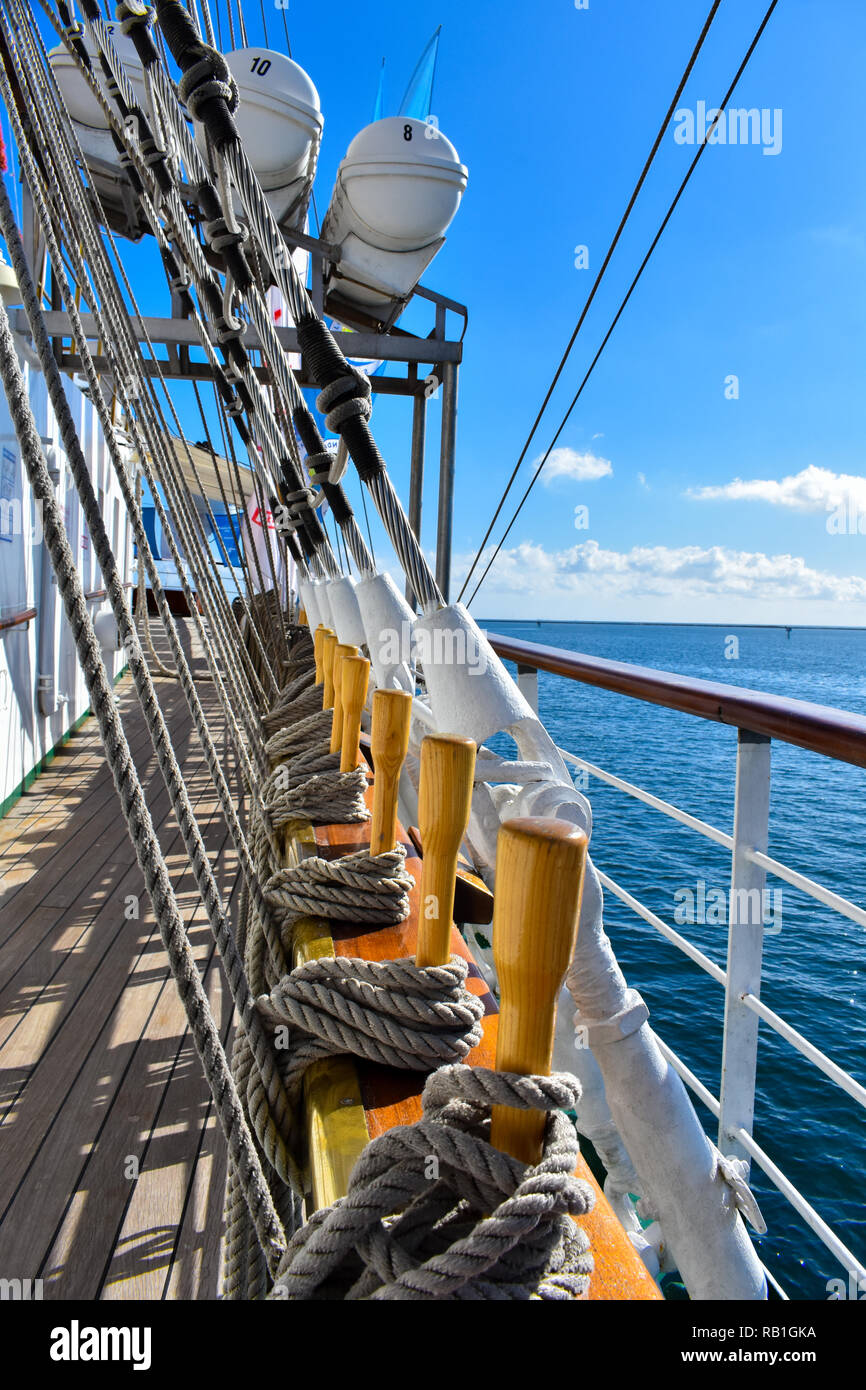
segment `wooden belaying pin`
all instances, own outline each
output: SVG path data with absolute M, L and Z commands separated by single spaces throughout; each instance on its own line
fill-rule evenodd
M 496 887 L 492 933 L 494 958 L 500 986 L 500 1001 L 496 1069 L 521 1074 L 550 1075 L 556 1004 L 574 950 L 588 843 L 584 832 L 567 821 L 528 818 L 507 821 L 499 829 L 497 844 Z M 528 1164 L 537 1163 L 541 1157 L 545 1118 L 543 1112 L 493 1106 L 490 1144 Z
M 306 611 L 303 607 L 300 607 L 298 615 L 298 626 L 309 626 Z
M 372 696 L 371 754 L 374 768 L 374 782 L 370 848 L 373 855 L 389 852 L 395 848 L 398 805 L 399 775 L 408 750 L 413 696 L 408 691 L 395 689 L 377 689 Z
M 314 685 L 322 685 L 324 680 L 323 661 L 323 644 L 325 636 L 333 631 L 322 624 L 318 624 L 314 634 L 314 652 L 316 669 Z
M 333 707 L 334 701 L 333 672 L 334 653 L 337 645 L 336 633 L 326 630 L 322 642 L 323 703 L 323 709 L 329 709 Z
M 420 966 L 445 965 L 450 958 L 450 945 L 458 852 L 469 821 L 476 750 L 475 741 L 461 736 L 444 734 L 427 736 L 422 742 L 418 807 L 419 827 L 423 856 L 416 963 Z
M 355 646 L 337 643 L 334 649 L 332 674 L 333 696 L 333 713 L 330 746 L 330 750 L 332 754 L 340 751 L 343 735 L 343 709 L 341 693 L 342 688 L 341 671 L 344 657 L 358 655 L 358 650 Z
M 341 696 L 343 712 L 343 727 L 340 772 L 350 772 L 358 766 L 360 755 L 360 737 L 362 713 L 367 697 L 370 663 L 367 659 L 358 655 L 348 655 L 343 657 L 341 665 Z

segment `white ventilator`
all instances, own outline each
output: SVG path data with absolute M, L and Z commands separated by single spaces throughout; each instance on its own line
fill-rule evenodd
M 367 126 L 353 139 L 339 167 L 332 199 L 322 227 L 322 239 L 340 248 L 340 259 L 332 266 L 326 290 L 380 320 L 393 319 L 395 311 L 409 298 L 420 278 L 444 242 L 444 234 L 457 211 L 469 177 L 453 145 L 434 123 L 400 117 L 389 117 Z
M 613 1165 L 613 1190 L 624 1187 L 635 1173 L 638 1191 L 657 1220 L 692 1299 L 765 1299 L 766 1277 L 742 1220 L 738 1203 L 717 1150 L 705 1136 L 682 1082 L 666 1060 L 648 1024 L 648 1011 L 639 994 L 627 985 L 603 927 L 603 896 L 598 874 L 588 858 L 575 954 L 566 982 L 577 1010 L 578 1038 L 591 1049 L 594 1065 L 584 1058 L 576 1067 L 588 1082 L 587 1122 L 606 1148 Z M 573 821 L 591 835 L 590 803 L 573 785 L 558 750 L 476 624 L 462 606 L 456 604 L 415 621 L 414 650 L 427 687 L 427 704 L 417 700 L 413 747 L 431 728 L 441 732 L 458 731 L 480 743 L 504 732 L 516 742 L 518 757 L 511 762 L 480 747 L 468 840 L 478 866 L 489 880 L 493 879 L 496 834 L 500 821 L 519 815 L 555 816 Z M 555 1065 L 574 1070 L 576 1053 L 569 1047 L 555 1058 Z
M 315 172 L 323 125 L 318 90 L 305 70 L 284 54 L 267 49 L 247 47 L 229 52 L 224 56 L 237 84 L 240 100 L 234 119 L 244 149 L 278 224 L 298 229 L 302 227 Z M 199 125 L 195 135 L 202 153 L 206 158 L 206 139 Z

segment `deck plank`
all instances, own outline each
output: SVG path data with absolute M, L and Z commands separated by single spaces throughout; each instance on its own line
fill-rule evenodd
M 29 1238 L 52 1239 L 72 1183 L 82 1168 L 82 1155 L 88 1155 L 110 1116 L 112 1133 L 124 1133 L 137 1118 L 137 1104 L 124 1104 L 122 1086 L 139 1048 L 151 1055 L 155 1069 L 168 1063 L 176 1050 L 169 1042 L 151 1045 L 151 1033 L 160 1027 L 162 994 L 174 995 L 174 985 L 167 985 L 164 957 L 156 925 L 149 913 L 142 913 L 141 922 L 125 922 L 115 933 L 98 971 L 80 994 L 63 1033 L 55 1031 L 17 1102 L 18 1123 L 12 1124 L 13 1153 L 3 1166 L 2 1191 L 3 1211 L 10 1202 L 8 1215 L 0 1218 L 0 1237 L 6 1245 L 5 1224 L 17 1211 L 38 1210 Z M 190 879 L 179 884 L 179 899 L 187 922 L 198 900 Z M 189 932 L 197 955 L 210 945 L 210 930 L 200 925 Z M 62 1103 L 44 1120 L 53 1093 L 62 1096 Z M 140 1146 L 128 1141 L 123 1154 L 140 1152 Z M 139 952 L 130 971 L 129 950 Z M 206 843 L 212 849 L 212 839 L 205 833 Z
M 146 909 L 147 899 L 123 818 L 119 816 L 127 848 L 125 855 L 120 853 L 123 840 L 117 843 L 118 858 L 113 867 L 103 860 L 94 878 L 86 879 L 76 895 L 70 887 L 73 900 L 69 910 L 74 922 L 87 925 L 57 964 L 59 950 L 56 946 L 47 953 L 56 960 L 53 972 L 46 963 L 45 983 L 32 982 L 29 996 L 25 993 L 24 1013 L 11 1029 L 14 1006 L 3 1012 L 2 1028 L 10 1031 L 0 1047 L 0 1065 L 3 1069 L 40 1065 L 51 1049 L 59 1046 L 65 1053 L 59 1073 L 68 1080 L 75 1057 L 80 1056 L 93 1025 L 106 1010 L 96 1008 L 75 1031 L 74 1041 L 70 1046 L 68 1023 L 86 995 L 93 999 L 114 1000 L 127 975 L 135 936 L 142 922 L 152 922 Z M 159 790 L 152 800 L 154 819 L 163 831 L 163 847 L 169 857 L 183 846 L 169 810 L 167 792 L 160 780 Z M 125 919 L 124 902 L 128 896 L 138 900 L 139 921 Z M 176 829 L 169 841 L 166 834 L 169 829 Z M 1 1111 L 0 1124 L 4 1123 L 6 1111 Z M 99 979 L 99 995 L 96 991 L 96 975 Z M 201 790 L 197 810 L 201 811 Z
M 104 759 L 96 723 L 89 718 L 0 823 L 0 1108 L 15 1103 L 0 1131 L 0 1253 L 9 1276 L 45 1278 L 45 1298 L 214 1298 L 217 1292 L 225 1166 L 221 1134 Z M 210 932 L 129 677 L 117 685 L 117 701 L 216 1019 L 224 1037 L 229 1036 L 233 1014 Z M 230 900 L 238 864 L 179 683 L 160 678 L 155 683 L 223 899 Z M 223 718 L 212 683 L 197 682 L 200 699 L 221 748 Z M 181 635 L 197 677 L 204 673 L 201 650 L 188 623 Z M 140 1157 L 138 1181 L 124 1177 L 123 1160 L 128 1153 Z M 138 897 L 140 918 L 124 918 L 125 897 Z
M 143 886 L 123 819 L 114 808 L 113 815 L 117 834 L 101 849 L 83 846 L 70 903 L 43 903 L 28 916 L 0 950 L 0 978 L 4 983 L 0 995 L 0 1066 L 9 1061 L 5 1049 L 10 1034 L 31 1008 L 37 1007 L 48 992 L 64 992 L 74 1002 L 64 972 L 77 966 L 79 975 L 86 960 L 92 969 L 95 945 L 106 926 L 123 924 L 126 898 L 138 898 L 141 911 Z M 166 790 L 160 778 L 158 782 L 145 785 L 154 825 L 165 841 L 166 831 L 175 827 Z M 175 849 L 180 840 L 175 833 L 167 848 Z M 195 804 L 196 778 L 190 783 L 191 798 Z
M 73 838 L 87 842 L 93 831 L 95 820 L 116 804 L 116 793 L 104 756 L 96 757 L 102 746 L 97 734 L 95 751 L 80 764 L 75 734 L 72 741 L 59 750 L 52 764 L 34 783 L 35 789 L 45 777 L 52 780 L 52 788 L 43 793 L 44 799 L 30 808 L 32 791 L 25 793 L 0 823 L 0 893 L 5 908 L 11 907 L 17 893 L 24 891 L 36 871 L 45 869 L 58 852 L 67 848 Z M 149 735 L 142 721 L 136 737 L 130 740 L 130 748 L 137 765 L 150 749 Z M 28 815 L 14 817 L 16 807 L 28 807 Z M 47 890 L 51 881 L 47 876 L 37 886 Z
M 176 1263 L 175 1250 L 181 1246 L 183 1218 L 198 1164 L 212 1156 L 215 1139 L 213 1128 L 208 1126 L 211 1098 L 203 1081 L 201 1066 L 176 993 L 172 987 L 164 1004 L 176 1036 L 180 1031 L 180 1044 L 159 1098 L 159 1105 L 141 1152 L 140 1174 L 131 1191 L 100 1287 L 102 1298 L 161 1299 Z M 217 1243 L 203 1269 L 194 1244 L 183 1255 L 198 1271 L 198 1277 L 185 1277 L 183 1297 L 216 1297 L 215 1275 L 219 1253 L 222 1189 L 214 1194 L 220 1206 L 218 1218 L 211 1223 Z M 212 947 L 204 981 L 211 1008 L 225 1042 L 231 1021 L 230 1003 Z M 110 1174 L 114 1174 L 122 1147 L 106 1159 L 99 1155 Z M 222 854 L 217 877 L 224 889 L 226 854 Z M 160 1259 L 152 1259 L 158 1239 L 167 1240 L 169 1250 L 159 1249 Z M 138 1131 L 142 1132 L 145 1118 L 142 1113 Z M 205 1137 L 211 1148 L 203 1154 Z M 154 1036 L 148 1032 L 148 1047 Z

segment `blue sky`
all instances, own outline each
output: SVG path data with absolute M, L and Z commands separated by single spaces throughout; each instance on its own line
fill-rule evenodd
M 538 484 L 473 606 L 478 616 L 863 624 L 866 619 L 866 524 L 864 348 L 866 344 L 866 192 L 860 99 L 866 60 L 866 9 L 861 0 L 781 0 L 732 104 L 781 112 L 781 150 L 768 156 L 758 144 L 709 148 L 564 434 L 555 467 Z M 502 4 L 489 0 L 409 6 L 390 0 L 364 10 L 332 0 L 325 34 L 319 4 L 292 0 L 287 15 L 293 52 L 319 88 L 326 125 L 315 191 L 323 213 L 347 142 L 371 118 L 382 56 L 386 57 L 386 110 L 394 110 L 416 60 L 437 24 L 443 25 L 433 111 L 469 169 L 468 193 L 425 282 L 468 304 L 470 318 L 461 373 L 454 539 L 456 589 L 492 515 L 709 7 L 709 0 L 591 0 L 583 11 L 570 0 Z M 694 152 L 668 135 L 512 494 L 515 504 L 585 370 Z M 720 100 L 765 10 L 764 0 L 724 0 L 680 106 Z M 409 403 L 379 397 L 372 424 L 404 501 L 408 496 Z M 439 405 L 430 406 L 423 542 L 429 552 L 435 545 Z M 265 0 L 272 47 L 282 47 L 282 19 Z M 245 4 L 251 42 L 263 38 L 259 5 Z M 850 498 L 840 535 L 827 530 L 830 511 Z M 576 245 L 589 246 L 590 271 L 574 268 Z M 134 249 L 129 264 L 143 268 L 153 248 Z M 725 379 L 739 379 L 739 399 L 725 399 Z M 380 527 L 374 523 L 377 556 L 388 558 Z M 576 506 L 587 507 L 587 527 L 574 528 Z M 151 290 L 144 306 L 155 313 L 161 301 Z

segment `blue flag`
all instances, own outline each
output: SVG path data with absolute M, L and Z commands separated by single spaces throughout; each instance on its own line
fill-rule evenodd
M 398 115 L 426 121 L 431 112 L 432 97 L 441 26 L 439 26 L 426 47 L 413 73 L 399 109 Z
M 383 56 L 380 72 L 379 81 L 373 116 L 373 121 L 376 122 L 383 118 L 385 114 L 384 105 L 384 88 L 385 66 L 385 59 Z

